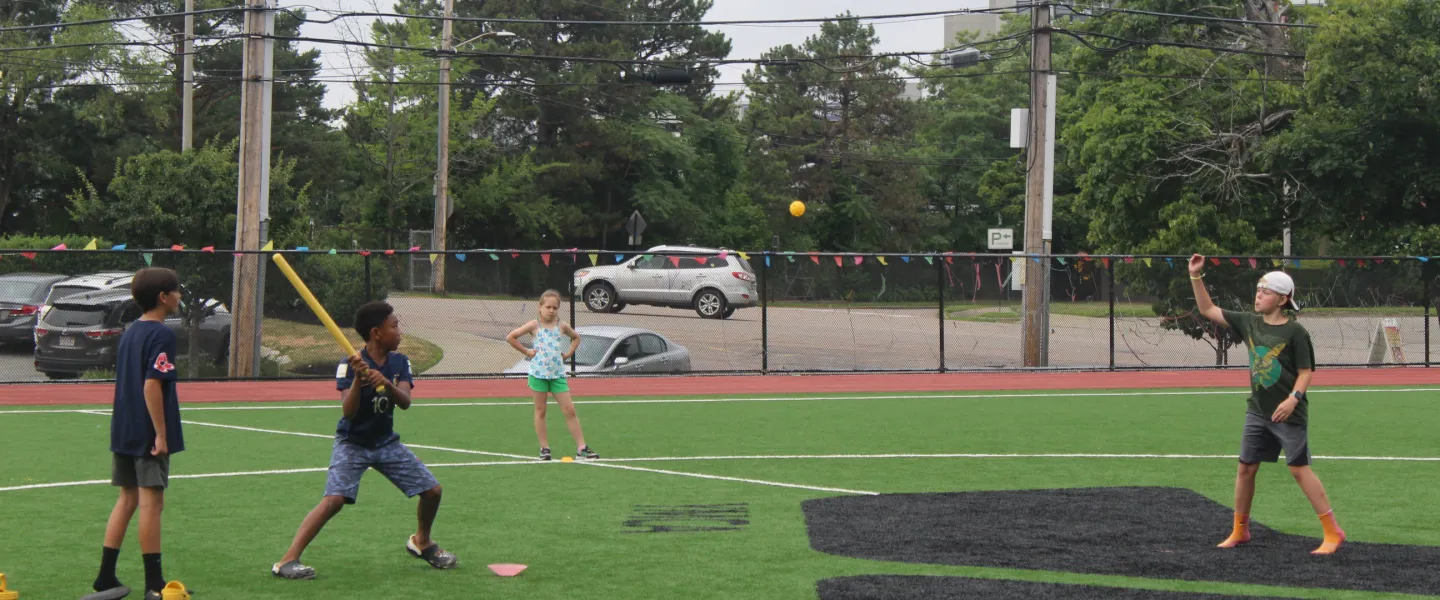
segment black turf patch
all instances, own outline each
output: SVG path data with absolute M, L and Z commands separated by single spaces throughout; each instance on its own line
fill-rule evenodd
M 1440 547 L 1348 542 L 1335 556 L 1310 556 L 1320 539 L 1284 534 L 1252 522 L 1252 542 L 1229 551 L 1213 547 L 1231 530 L 1232 510 L 1185 488 L 1141 487 L 831 497 L 804 501 L 803 508 L 812 549 L 833 554 L 884 561 L 1059 571 L 1167 579 L 1218 581 L 1262 585 L 1429 594 L 1440 593 Z
M 835 578 L 819 581 L 818 588 L 820 600 L 929 600 L 963 598 L 1034 600 L 1258 600 L 1252 596 L 1233 596 L 1186 592 L 1149 590 L 1082 585 L 942 576 L 887 576 L 873 575 Z M 1295 600 L 1291 599 L 1267 597 L 1271 600 Z

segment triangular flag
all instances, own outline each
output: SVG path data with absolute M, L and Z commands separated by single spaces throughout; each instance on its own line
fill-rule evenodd
M 329 250 L 328 254 L 331 255 L 336 255 L 338 254 L 338 250 L 334 248 L 333 248 Z
M 455 255 L 456 259 L 460 262 L 465 262 L 467 258 L 467 254 L 463 253 L 459 253 Z
M 37 254 L 33 252 L 22 252 L 21 255 L 30 260 L 36 260 Z
M 951 264 L 953 264 L 953 256 L 946 256 L 945 258 L 945 262 Z
M 1248 261 L 1250 268 L 1254 269 L 1259 267 L 1258 266 L 1258 262 L 1256 258 L 1249 258 Z
M 409 252 L 417 252 L 421 250 L 421 246 L 413 246 L 409 248 Z
M 1167 257 L 1165 260 L 1167 264 L 1170 268 L 1174 268 L 1174 263 L 1172 258 Z
M 1278 259 L 1272 259 L 1272 266 L 1277 267 L 1281 267 L 1282 265 L 1282 261 Z
M 1367 262 L 1363 259 L 1356 259 L 1355 261 L 1356 265 L 1361 267 L 1366 266 Z
M 723 260 L 727 258 L 728 256 L 728 251 L 723 251 L 723 250 L 719 253 L 718 257 Z
M 394 249 L 388 249 L 383 252 L 383 254 L 388 256 L 392 256 L 396 253 Z
M 489 253 L 488 255 L 492 260 L 493 261 L 498 261 L 500 258 L 497 254 L 493 253 Z M 459 256 L 463 256 L 465 255 L 461 255 Z M 462 261 L 463 263 L 463 258 Z
M 929 256 L 924 257 L 927 263 L 933 265 L 933 257 Z
M 588 256 L 593 267 L 598 263 L 598 253 L 589 253 Z
M 1066 265 L 1068 260 L 1064 257 L 1056 257 L 1057 261 L 1062 265 Z
M 679 268 L 680 258 L 676 256 L 669 256 L 668 258 L 674 267 Z
M 98 250 L 98 238 L 93 238 L 84 248 L 84 250 Z
M 878 256 L 877 259 L 880 264 L 888 266 L 888 264 L 886 260 L 886 257 L 882 256 Z
M 62 243 L 60 244 L 55 246 L 51 249 L 52 251 L 57 250 L 68 250 L 66 244 Z
M 214 246 L 206 246 L 202 248 L 203 253 L 204 252 L 214 253 Z
M 902 262 L 907 263 L 907 265 L 910 261 L 912 259 L 908 256 L 902 256 L 901 258 Z
M 1102 257 L 1101 261 L 1106 268 L 1110 267 L 1110 258 L 1108 257 Z
M 113 246 L 112 245 L 112 250 L 117 251 L 124 250 L 127 248 L 127 244 L 117 244 Z
M 1241 265 L 1241 261 L 1237 258 L 1231 258 L 1229 259 L 1231 263 L 1235 266 L 1239 266 Z
M 809 254 L 812 261 L 813 262 L 817 265 L 819 264 L 819 259 L 818 255 L 813 254 Z
M 1129 264 L 1134 262 L 1134 257 L 1132 256 L 1126 256 L 1122 259 L 1125 263 Z
M 738 252 L 739 256 L 743 259 L 747 261 L 751 258 L 749 256 L 746 252 L 740 251 L 742 252 Z
M 791 254 L 787 254 L 787 258 L 788 262 L 793 263 L 795 262 L 795 256 Z
M 1339 259 L 1335 262 L 1339 264 L 1339 266 L 1346 266 L 1346 262 L 1345 259 Z
M 432 264 L 433 264 L 439 259 L 441 255 L 437 253 L 430 253 L 429 255 L 429 259 Z
M 371 251 L 366 250 L 362 250 L 358 253 L 363 257 L 368 257 L 372 254 Z
M 142 253 L 142 257 L 147 266 L 151 266 L 153 259 L 153 253 Z
M 771 265 L 771 257 L 767 255 L 764 257 L 765 261 L 765 265 L 768 269 Z
M 624 254 L 616 254 L 615 257 L 615 262 L 620 263 L 618 262 L 623 262 L 624 258 Z
M 544 265 L 548 267 L 551 261 L 551 255 L 547 253 L 541 254 L 541 258 Z
M 266 243 L 261 249 L 263 251 L 272 251 L 274 248 L 274 243 L 272 239 Z
M 1210 261 L 1214 266 L 1219 266 L 1221 263 L 1221 259 L 1217 258 L 1211 258 Z
M 308 246 L 297 246 L 294 250 L 298 252 L 308 252 L 309 250 Z
M 1042 264 L 1042 260 L 1038 257 L 1032 256 L 1031 258 L 1034 263 L 1038 264 Z
M 833 257 L 837 267 L 839 267 L 843 266 L 842 257 L 838 256 L 834 256 L 836 257 Z
M 1152 259 L 1148 257 L 1147 257 L 1143 259 L 1143 261 L 1147 267 L 1153 266 L 1152 263 Z
M 172 245 L 170 249 L 177 252 L 185 250 L 183 245 L 175 244 L 177 245 Z
M 519 258 L 520 254 L 521 253 L 516 252 L 512 252 L 511 255 L 512 259 Z
M 694 258 L 697 263 L 703 265 L 708 263 L 709 258 L 702 256 L 698 256 Z
M 1419 261 L 1423 263 L 1429 262 L 1429 257 L 1420 256 L 1415 258 Z
M 854 257 L 854 263 L 855 265 L 859 265 L 863 263 L 864 257 L 862 256 L 858 256 Z

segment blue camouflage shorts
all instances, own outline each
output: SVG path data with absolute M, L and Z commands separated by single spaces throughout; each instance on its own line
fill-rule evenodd
M 346 504 L 355 504 L 361 479 L 367 469 L 372 468 L 379 472 L 408 497 L 412 497 L 438 486 L 438 482 L 424 464 L 402 443 L 395 441 L 379 448 L 368 448 L 336 439 L 328 472 L 325 496 L 343 496 Z

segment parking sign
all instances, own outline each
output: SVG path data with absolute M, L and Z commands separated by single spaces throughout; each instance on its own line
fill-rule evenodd
M 988 229 L 988 249 L 993 250 L 1013 250 L 1014 242 L 1014 234 L 1013 229 Z

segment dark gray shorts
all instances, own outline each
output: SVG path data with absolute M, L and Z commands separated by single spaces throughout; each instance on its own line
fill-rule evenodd
M 1257 464 L 1261 462 L 1277 462 L 1283 448 L 1287 466 L 1306 466 L 1312 463 L 1308 446 L 1308 426 L 1274 422 L 1267 418 L 1247 411 L 1239 461 L 1246 464 Z
M 169 456 L 161 457 L 148 456 L 140 457 L 118 454 L 113 454 L 111 482 L 113 486 L 125 487 L 168 488 Z
M 373 468 L 379 472 L 408 497 L 412 497 L 438 486 L 438 482 L 424 464 L 403 444 L 396 441 L 379 448 L 371 449 L 337 439 L 334 444 L 331 463 L 329 467 L 325 496 L 343 496 L 346 504 L 355 504 L 361 478 L 367 469 Z

